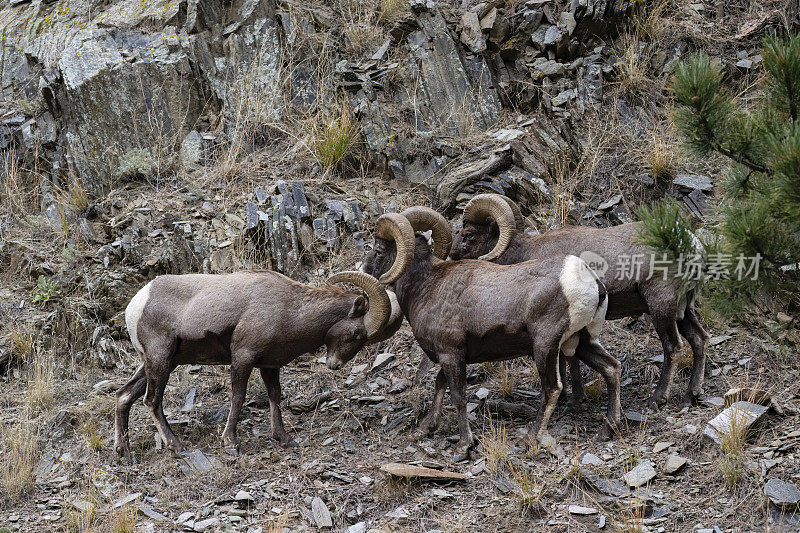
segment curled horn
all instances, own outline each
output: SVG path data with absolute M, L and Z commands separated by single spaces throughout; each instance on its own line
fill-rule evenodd
M 369 308 L 364 318 L 364 322 L 368 338 L 369 339 L 377 335 L 384 328 L 390 317 L 392 310 L 392 305 L 389 297 L 385 289 L 377 279 L 370 275 L 362 272 L 354 271 L 345 271 L 333 275 L 327 281 L 328 284 L 340 283 L 350 283 L 364 290 L 369 300 Z
M 410 222 L 405 216 L 395 213 L 386 213 L 378 218 L 376 225 L 375 236 L 382 239 L 394 241 L 396 246 L 397 254 L 394 263 L 391 268 L 380 277 L 380 282 L 386 284 L 391 284 L 401 277 L 409 267 L 412 261 L 414 252 L 414 230 Z
M 480 224 L 485 224 L 492 220 L 498 225 L 499 235 L 497 242 L 493 250 L 479 257 L 479 259 L 490 261 L 494 260 L 505 252 L 517 227 L 515 219 L 514 212 L 504 196 L 496 194 L 479 194 L 472 198 L 465 207 L 463 215 L 464 221 Z
M 422 206 L 415 206 L 404 210 L 401 214 L 407 218 L 414 230 L 422 232 L 431 230 L 434 243 L 434 248 L 433 252 L 439 259 L 446 259 L 450 252 L 452 244 L 452 236 L 450 226 L 444 217 L 438 212 L 430 208 Z
M 385 325 L 374 337 L 370 337 L 368 340 L 370 344 L 380 342 L 389 339 L 398 331 L 402 324 L 403 318 L 402 310 L 401 309 L 395 293 L 389 289 L 386 290 L 391 304 L 391 313 Z
M 517 231 L 524 232 L 525 228 L 525 222 L 520 208 L 517 203 L 506 196 L 502 195 L 498 195 L 510 206 L 513 212 Z

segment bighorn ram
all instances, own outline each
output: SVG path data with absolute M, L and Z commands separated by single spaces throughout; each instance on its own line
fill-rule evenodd
M 182 451 L 182 445 L 169 427 L 162 408 L 163 394 L 171 371 L 179 364 L 230 364 L 232 389 L 231 407 L 222 437 L 224 446 L 238 451 L 236 427 L 245 396 L 247 382 L 253 368 L 259 368 L 268 393 L 271 413 L 272 436 L 282 444 L 292 444 L 292 438 L 284 428 L 280 408 L 279 369 L 300 355 L 327 345 L 327 367 L 337 369 L 350 360 L 366 344 L 389 338 L 399 327 L 403 319 L 399 308 L 376 279 L 361 272 L 341 272 L 331 277 L 327 283 L 347 282 L 361 288 L 366 295 L 332 286 L 317 287 L 301 284 L 273 271 L 247 271 L 230 274 L 218 275 L 195 274 L 160 276 L 147 284 L 133 297 L 125 312 L 126 325 L 132 342 L 144 363 L 117 393 L 115 420 L 115 449 L 129 460 L 128 422 L 131 404 L 142 395 L 164 443 L 175 452 Z
M 414 336 L 428 357 L 442 366 L 436 380 L 434 399 L 430 411 L 420 426 L 421 435 L 432 431 L 437 425 L 446 386 L 450 387 L 451 400 L 457 410 L 461 438 L 456 448 L 456 454 L 464 454 L 474 441 L 467 418 L 465 392 L 467 364 L 515 358 L 522 354 L 533 355 L 543 388 L 543 401 L 528 438 L 540 438 L 562 389 L 558 365 L 560 349 L 567 356 L 575 355 L 604 374 L 610 391 L 606 425 L 600 435 L 607 437 L 619 418 L 619 363 L 600 348 L 596 339 L 603 322 L 607 300 L 603 285 L 583 261 L 575 256 L 545 259 L 507 266 L 476 260 L 444 261 L 450 251 L 451 235 L 446 220 L 430 208 L 412 207 L 400 214 L 384 214 L 377 221 L 374 247 L 365 258 L 362 270 L 393 286 L 401 309 L 411 326 Z M 579 338 L 599 347 L 595 352 L 576 352 Z M 433 252 L 424 236 L 415 236 L 415 231 L 432 230 Z
M 494 194 L 483 194 L 474 197 L 466 206 L 463 216 L 463 227 L 454 240 L 451 259 L 479 258 L 501 264 L 512 264 L 537 258 L 556 257 L 591 252 L 603 258 L 608 266 L 612 266 L 622 258 L 646 254 L 649 250 L 635 243 L 642 226 L 637 223 L 629 223 L 607 228 L 593 228 L 578 226 L 569 226 L 533 236 L 523 233 L 524 225 L 517 205 L 505 196 Z M 649 403 L 656 405 L 667 401 L 675 369 L 673 355 L 682 343 L 679 333 L 689 341 L 694 356 L 692 374 L 684 402 L 694 402 L 702 393 L 705 362 L 705 347 L 709 336 L 700 323 L 693 309 L 693 294 L 680 294 L 659 275 L 650 277 L 649 263 L 640 269 L 631 269 L 631 275 L 620 276 L 613 272 L 603 278 L 609 297 L 607 320 L 648 313 L 663 346 L 664 358 L 660 378 Z M 572 360 L 573 394 L 583 395 L 583 386 L 577 362 Z M 509 218 L 506 206 L 512 207 L 513 216 Z

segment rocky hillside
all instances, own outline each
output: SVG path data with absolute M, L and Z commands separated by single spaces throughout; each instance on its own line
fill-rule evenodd
M 11 0 L 0 7 L 0 352 L 3 491 L 0 530 L 117 530 L 215 530 L 272 531 L 323 528 L 397 530 L 523 530 L 534 522 L 547 531 L 591 531 L 601 522 L 625 531 L 754 530 L 793 528 L 791 489 L 772 500 L 762 495 L 768 478 L 796 484 L 797 364 L 792 316 L 769 316 L 763 329 L 721 322 L 707 309 L 702 313 L 717 342 L 711 353 L 708 403 L 681 411 L 676 402 L 657 413 L 643 413 L 660 347 L 648 320 L 618 321 L 607 327 L 608 346 L 625 364 L 623 406 L 631 411 L 629 434 L 612 445 L 586 444 L 599 422 L 599 404 L 576 416 L 559 412 L 555 430 L 560 452 L 528 455 L 515 446 L 538 387 L 530 368 L 520 362 L 477 369 L 470 376 L 473 426 L 482 430 L 482 444 L 469 463 L 450 464 L 446 437 L 456 424 L 451 412 L 437 436 L 419 443 L 409 437 L 432 386 L 432 375 L 413 377 L 421 353 L 407 330 L 361 356 L 341 376 L 324 370 L 313 354 L 286 369 L 284 388 L 300 450 L 284 450 L 267 438 L 268 415 L 261 381 L 253 381 L 241 459 L 221 455 L 218 439 L 229 387 L 225 370 L 193 366 L 176 373 L 165 406 L 194 455 L 172 459 L 152 438 L 152 424 L 142 405 L 134 407 L 131 435 L 142 465 L 130 468 L 116 462 L 109 441 L 115 390 L 138 365 L 121 319 L 126 304 L 143 283 L 159 274 L 271 268 L 312 283 L 361 260 L 377 215 L 415 204 L 431 205 L 457 224 L 461 207 L 477 192 L 500 191 L 521 203 L 531 233 L 569 224 L 604 226 L 633 220 L 637 207 L 668 194 L 680 199 L 699 225 L 714 211 L 715 186 L 727 163 L 693 161 L 682 152 L 669 117 L 669 78 L 678 61 L 701 49 L 723 64 L 730 87 L 746 100 L 757 97 L 762 36 L 798 25 L 797 1 L 724 2 L 545 0 L 444 3 L 431 0 L 309 0 L 135 0 Z M 768 391 L 769 425 L 730 467 L 716 443 L 702 440 L 703 427 L 724 408 L 723 393 L 735 386 Z M 378 471 L 379 464 L 402 461 L 467 473 L 467 483 L 444 486 L 401 482 Z M 647 492 L 630 499 L 622 475 L 649 462 L 660 470 Z M 689 460 L 689 474 L 678 476 L 686 464 L 662 471 L 668 453 Z M 739 468 L 743 481 L 727 486 L 728 470 Z M 795 362 L 779 373 L 780 356 Z M 753 497 L 764 506 L 751 514 Z M 374 366 L 375 354 L 392 354 Z

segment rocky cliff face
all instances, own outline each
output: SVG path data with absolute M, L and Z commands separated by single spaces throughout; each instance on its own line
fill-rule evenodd
M 367 57 L 355 57 L 337 48 L 331 55 L 336 64 L 336 79 L 323 79 L 290 60 L 297 32 L 324 32 L 344 22 L 306 14 L 291 2 L 277 4 L 272 0 L 241 0 L 229 4 L 202 0 L 86 1 L 13 1 L 2 8 L 3 48 L 0 70 L 3 105 L 0 147 L 44 169 L 56 186 L 71 176 L 81 178 L 89 191 L 100 191 L 119 175 L 128 160 L 146 154 L 158 160 L 171 155 L 192 130 L 230 133 L 243 107 L 256 105 L 242 91 L 261 94 L 257 118 L 264 124 L 279 120 L 284 112 L 284 90 L 314 103 L 316 87 L 334 84 L 349 93 L 369 149 L 376 154 L 379 168 L 414 183 L 438 184 L 443 166 L 454 157 L 445 139 L 491 130 L 503 109 L 534 109 L 541 105 L 557 123 L 534 136 L 558 143 L 564 119 L 594 105 L 602 94 L 602 76 L 612 61 L 607 50 L 593 48 L 593 35 L 607 32 L 633 10 L 633 1 L 574 0 L 568 3 L 534 0 L 521 4 L 484 3 L 466 11 L 460 18 L 429 0 L 412 0 L 410 12 L 393 24 L 386 24 L 388 39 Z M 540 178 L 547 161 L 539 161 L 538 150 L 529 150 L 516 158 L 528 162 L 520 168 Z M 434 147 L 427 155 L 417 150 L 421 138 Z M 391 76 L 397 80 L 392 87 L 385 80 Z

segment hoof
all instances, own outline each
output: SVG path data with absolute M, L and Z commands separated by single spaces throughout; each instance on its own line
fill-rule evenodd
M 702 396 L 702 391 L 698 394 L 692 394 L 691 392 L 687 392 L 683 397 L 681 401 L 681 407 L 688 407 L 697 406 L 699 402 L 699 397 Z
M 606 424 L 600 430 L 597 435 L 596 440 L 599 442 L 606 442 L 612 440 L 614 435 L 614 430 L 610 426 Z
M 236 447 L 225 447 L 223 451 L 227 454 L 234 457 L 239 457 L 241 454 L 240 450 Z
M 469 460 L 469 451 L 467 450 L 468 451 L 458 452 L 454 453 L 454 454 L 451 459 L 451 462 L 456 463 L 467 461 Z
M 647 407 L 648 407 L 654 410 L 658 410 L 667 403 L 667 398 L 663 395 L 659 395 L 655 394 L 647 400 Z

